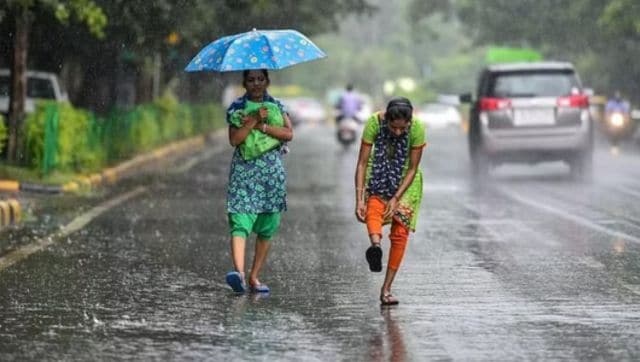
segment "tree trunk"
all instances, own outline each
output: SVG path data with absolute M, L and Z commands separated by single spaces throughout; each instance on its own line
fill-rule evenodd
M 25 117 L 25 110 L 27 83 L 27 76 L 26 72 L 27 68 L 28 40 L 30 21 L 30 15 L 27 8 L 20 8 L 15 19 L 16 29 L 15 33 L 14 46 L 13 62 L 11 74 L 11 84 L 9 114 L 9 135 L 7 153 L 7 160 L 11 163 L 16 163 L 18 159 L 21 142 L 20 137 L 22 123 Z

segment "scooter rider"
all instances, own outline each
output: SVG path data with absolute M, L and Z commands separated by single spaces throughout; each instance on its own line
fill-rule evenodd
M 605 108 L 605 112 L 607 116 L 612 113 L 619 112 L 625 115 L 629 115 L 630 111 L 630 107 L 629 103 L 623 99 L 620 91 L 616 90 L 613 97 L 608 100 Z
M 358 113 L 361 109 L 363 104 L 362 98 L 353 90 L 353 84 L 347 84 L 345 92 L 341 96 L 337 103 L 336 108 L 338 108 L 339 112 L 336 118 L 336 122 L 339 123 L 343 119 L 348 118 L 352 118 L 360 123 L 361 121 L 358 117 Z
M 613 150 L 617 149 L 618 143 L 624 139 L 631 137 L 635 131 L 636 124 L 632 119 L 630 115 L 631 110 L 629 102 L 623 99 L 620 92 L 616 90 L 613 98 L 609 99 L 605 107 L 605 126 L 604 130 L 610 142 L 614 148 Z

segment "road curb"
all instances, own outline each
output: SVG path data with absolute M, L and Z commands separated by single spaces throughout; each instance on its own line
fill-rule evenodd
M 170 156 L 174 157 L 183 155 L 201 150 L 205 148 L 206 144 L 216 138 L 224 130 L 218 130 L 210 133 L 171 143 L 167 145 L 144 154 L 138 155 L 115 166 L 107 168 L 101 172 L 88 175 L 78 176 L 75 180 L 62 184 L 42 184 L 26 182 L 22 182 L 14 180 L 0 180 L 0 192 L 6 192 L 17 193 L 21 191 L 44 194 L 51 194 L 70 193 L 82 191 L 88 191 L 106 185 L 114 184 L 119 180 L 125 177 L 136 173 L 142 167 L 151 165 L 155 162 L 159 162 Z

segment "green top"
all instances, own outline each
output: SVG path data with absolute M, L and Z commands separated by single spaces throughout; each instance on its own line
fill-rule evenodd
M 425 138 L 426 140 L 424 123 L 419 120 L 414 116 L 409 131 L 409 144 L 411 148 L 422 147 L 426 144 Z M 362 137 L 362 141 L 368 144 L 373 144 L 380 129 L 379 112 L 375 112 L 366 122 Z M 408 157 L 407 159 L 407 166 L 408 164 Z
M 398 209 L 394 217 L 401 222 L 412 231 L 415 231 L 418 213 L 422 197 L 422 188 L 423 182 L 421 169 L 418 167 L 415 177 L 400 199 Z M 379 118 L 380 111 L 370 116 L 366 123 L 362 137 L 362 142 L 373 146 L 370 153 L 365 180 L 365 187 L 369 184 L 375 151 L 375 140 L 380 130 L 381 122 Z M 419 119 L 413 117 L 409 132 L 409 149 L 422 148 L 426 146 L 425 126 Z M 409 167 L 410 157 L 407 157 L 403 169 L 403 180 L 406 175 Z M 391 219 L 387 219 L 384 224 L 391 222 Z
M 256 129 L 252 129 L 243 142 L 238 147 L 243 159 L 248 160 L 253 159 L 277 147 L 281 144 L 280 140 L 270 136 Z M 243 123 L 242 119 L 245 115 L 256 114 L 262 106 L 268 109 L 268 116 L 265 122 L 269 125 L 274 126 L 284 126 L 284 119 L 278 105 L 271 102 L 255 102 L 247 100 L 244 109 L 235 111 L 231 114 L 230 123 L 236 127 L 241 127 Z

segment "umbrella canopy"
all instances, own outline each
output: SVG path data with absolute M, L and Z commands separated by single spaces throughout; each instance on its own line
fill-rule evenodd
M 253 69 L 280 69 L 300 63 L 326 57 L 325 53 L 306 37 L 297 31 L 293 30 L 257 30 L 224 37 L 217 40 L 204 47 L 189 63 L 185 70 L 189 72 L 206 71 L 237 71 Z

